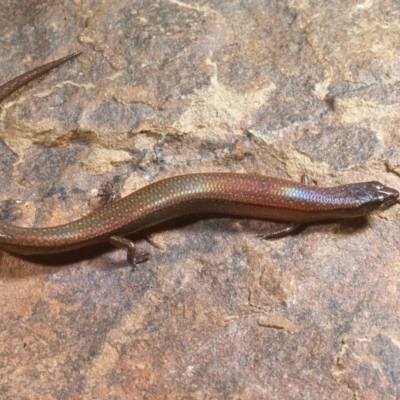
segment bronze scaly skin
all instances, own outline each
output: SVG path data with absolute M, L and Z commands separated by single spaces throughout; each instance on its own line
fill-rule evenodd
M 227 173 L 197 173 L 176 176 L 158 181 L 136 191 L 126 197 L 111 203 L 73 222 L 58 226 L 46 228 L 24 228 L 0 221 L 0 248 L 13 253 L 22 254 L 43 254 L 63 252 L 102 242 L 108 242 L 128 250 L 128 261 L 133 265 L 148 259 L 147 254 L 136 251 L 133 243 L 123 237 L 180 216 L 201 213 L 217 213 L 291 222 L 282 229 L 260 236 L 264 239 L 286 235 L 305 222 L 341 218 L 353 218 L 367 215 L 375 211 L 387 208 L 396 203 L 399 195 L 397 191 L 377 182 L 358 183 L 326 188 L 258 175 Z M 0 87 L 0 100 L 29 81 L 80 54 L 78 52 L 34 69 L 13 79 Z

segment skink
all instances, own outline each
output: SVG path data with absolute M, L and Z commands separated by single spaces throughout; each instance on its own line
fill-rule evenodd
M 204 213 L 216 213 L 290 222 L 285 228 L 263 236 L 267 238 L 287 234 L 301 224 L 307 222 L 331 219 L 353 218 L 367 215 L 377 210 L 385 209 L 397 202 L 399 195 L 397 190 L 387 187 L 378 182 L 355 183 L 333 187 L 319 187 L 265 176 L 233 173 L 197 173 L 175 176 L 152 183 L 75 221 L 59 226 L 44 228 L 26 228 L 0 222 L 0 248 L 13 253 L 24 254 L 41 254 L 62 252 L 102 242 L 108 242 L 128 250 L 128 260 L 132 265 L 147 260 L 147 254 L 136 251 L 134 245 L 125 236 L 174 218 L 191 214 Z M 0 100 L 30 80 L 76 56 L 80 53 L 75 53 L 37 68 L 8 82 L 0 88 Z

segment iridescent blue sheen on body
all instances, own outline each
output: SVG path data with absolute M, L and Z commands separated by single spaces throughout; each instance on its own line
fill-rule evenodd
M 0 221 L 0 248 L 16 253 L 25 254 L 34 254 L 55 253 L 108 241 L 132 251 L 133 245 L 123 237 L 176 217 L 197 213 L 217 213 L 269 219 L 299 223 L 335 218 L 352 218 L 369 214 L 373 211 L 392 206 L 400 195 L 396 190 L 386 187 L 378 182 L 358 183 L 327 188 L 321 188 L 259 175 L 254 175 L 216 172 L 181 175 L 161 180 L 144 187 L 121 199 L 107 205 L 86 216 L 66 224 L 47 228 L 24 228 Z M 79 52 L 36 68 L 0 86 L 0 100 L 25 83 L 60 64 L 77 56 Z

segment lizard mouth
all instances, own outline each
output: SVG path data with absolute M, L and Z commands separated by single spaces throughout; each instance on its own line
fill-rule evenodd
M 380 194 L 380 198 L 381 204 L 379 208 L 379 210 L 383 210 L 388 208 L 395 204 L 395 203 L 399 203 L 399 193 L 397 190 L 389 188 L 390 187 L 383 187 L 378 189 L 378 193 Z

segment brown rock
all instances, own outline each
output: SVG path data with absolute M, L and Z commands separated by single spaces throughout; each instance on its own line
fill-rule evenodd
M 7 2 L 0 8 L 0 78 L 3 82 L 34 67 L 80 49 L 84 54 L 14 93 L 0 105 L 0 208 L 2 219 L 25 226 L 50 226 L 73 220 L 87 212 L 99 186 L 113 180 L 121 185 L 124 195 L 152 181 L 177 174 L 200 171 L 254 172 L 297 180 L 305 172 L 324 185 L 376 179 L 392 187 L 400 187 L 399 85 L 400 67 L 398 56 L 400 6 L 393 0 L 338 2 L 295 0 L 289 2 L 243 1 L 119 1 L 54 3 L 35 1 Z M 231 218 L 190 219 L 166 224 L 149 232 L 160 250 L 139 239 L 139 245 L 151 253 L 151 260 L 131 272 L 123 251 L 106 246 L 46 257 L 24 258 L 1 252 L 0 269 L 0 388 L 3 398 L 106 398 L 369 399 L 398 399 L 400 376 L 399 273 L 399 210 L 397 206 L 380 215 L 373 215 L 366 221 L 314 225 L 297 234 L 277 241 L 261 242 L 254 236 L 265 228 L 265 222 Z

